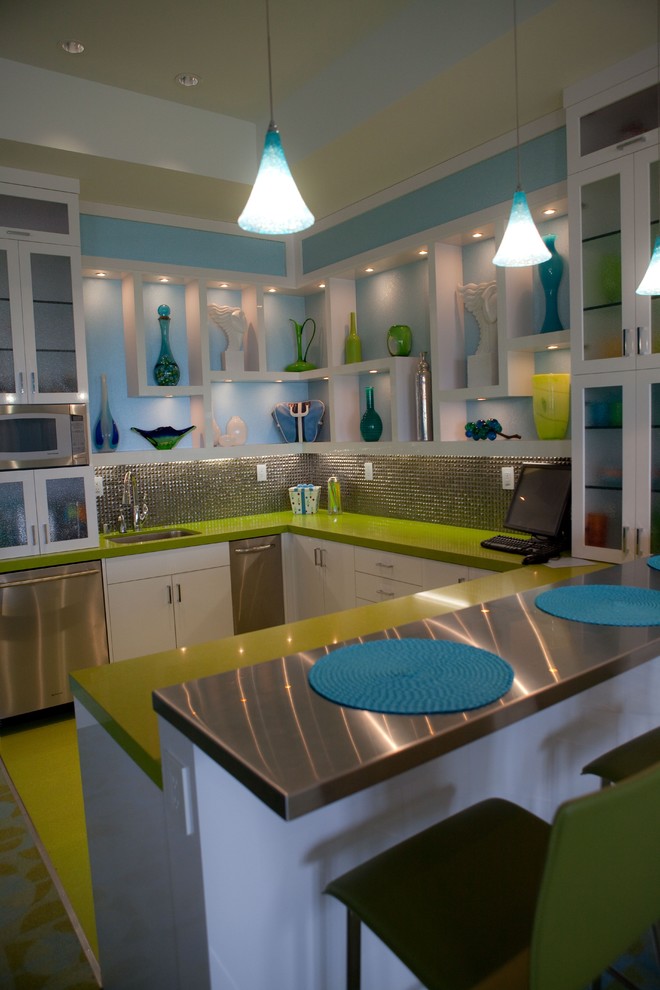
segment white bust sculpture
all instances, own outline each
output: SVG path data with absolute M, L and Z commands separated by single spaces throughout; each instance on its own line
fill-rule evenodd
M 475 354 L 467 357 L 468 386 L 497 384 L 497 288 L 495 280 L 481 283 L 470 283 L 457 287 L 457 293 L 462 300 L 465 309 L 475 317 L 480 333 L 479 341 Z

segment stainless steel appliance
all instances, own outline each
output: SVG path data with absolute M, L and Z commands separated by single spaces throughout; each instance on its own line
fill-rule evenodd
M 230 563 L 234 632 L 241 633 L 281 624 L 285 622 L 282 566 L 281 539 L 278 535 L 230 541 Z
M 83 404 L 23 405 L 0 405 L 0 470 L 87 465 L 89 460 L 87 407 Z
M 72 699 L 68 682 L 69 671 L 109 662 L 100 561 L 94 561 L 0 574 L 0 719 L 39 710 L 65 703 Z

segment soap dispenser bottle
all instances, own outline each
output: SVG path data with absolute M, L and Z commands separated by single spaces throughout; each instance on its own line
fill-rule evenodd
M 341 490 L 339 481 L 336 476 L 331 476 L 328 480 L 328 492 L 327 509 L 329 515 L 334 515 L 342 513 L 341 498 Z

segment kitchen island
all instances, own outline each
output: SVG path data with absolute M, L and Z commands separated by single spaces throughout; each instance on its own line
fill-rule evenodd
M 486 716 L 453 716 L 442 731 L 416 721 L 414 745 L 401 746 L 371 718 L 372 735 L 396 755 L 389 763 L 377 749 L 347 772 L 336 773 L 335 757 L 341 761 L 359 738 L 320 735 L 328 766 L 303 745 L 296 721 L 305 711 L 292 703 L 304 670 L 319 651 L 360 637 L 379 636 L 418 621 L 424 630 L 444 628 L 442 617 L 462 636 L 462 616 L 491 614 L 497 599 L 525 605 L 536 587 L 571 576 L 571 569 L 541 566 L 524 568 L 427 593 L 196 647 L 80 672 L 73 677 L 102 969 L 105 987 L 260 987 L 282 953 L 286 959 L 282 986 L 337 986 L 343 925 L 328 935 L 318 921 L 329 910 L 319 893 L 327 878 L 377 847 L 492 790 L 519 797 L 515 784 L 549 817 L 567 787 L 586 786 L 576 779 L 578 760 L 631 730 L 629 705 L 619 698 L 626 667 L 640 661 L 640 652 L 569 679 L 568 689 L 559 677 L 551 708 L 540 712 L 536 688 L 521 678 L 514 705 L 496 705 Z M 176 721 L 186 709 L 195 723 L 227 695 L 243 723 L 255 714 L 253 744 L 276 765 L 289 759 L 311 772 L 315 783 L 287 796 L 275 780 L 272 794 L 255 796 L 247 779 L 239 782 L 202 740 Z M 322 866 L 297 876 L 301 839 L 328 850 Z M 162 742 L 151 703 L 151 692 L 169 684 L 181 703 L 179 715 L 167 691 L 159 692 L 160 704 L 171 706 L 170 717 L 161 720 Z M 632 697 L 640 732 L 649 720 L 646 692 L 631 684 Z M 288 719 L 270 705 L 297 663 L 297 680 L 285 682 Z M 292 897 L 301 879 L 306 896 L 279 912 L 270 897 Z M 268 951 L 254 953 L 245 942 L 268 936 Z M 535 634 L 517 642 L 526 654 L 540 647 Z M 237 687 L 259 688 L 250 705 Z M 536 717 L 504 727 L 512 710 L 516 720 L 537 711 Z M 202 791 L 213 799 L 204 812 L 197 801 Z M 595 714 L 585 716 L 581 701 L 596 692 L 589 700 Z M 315 788 L 331 803 L 315 807 Z M 544 650 L 545 676 L 556 681 Z M 225 860 L 214 866 L 209 847 Z M 616 674 L 619 685 L 611 694 L 609 678 Z M 299 923 L 305 935 L 303 952 L 297 935 Z M 532 724 L 543 743 L 528 736 Z M 313 839 L 317 822 L 325 838 Z M 223 947 L 212 942 L 223 931 Z M 288 972 L 293 959 L 302 970 Z M 652 636 L 648 661 L 657 647 Z M 220 703 L 223 723 L 229 717 Z

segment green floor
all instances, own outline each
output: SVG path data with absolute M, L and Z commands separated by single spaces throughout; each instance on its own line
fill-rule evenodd
M 66 893 L 94 955 L 98 956 L 95 922 L 77 746 L 75 723 L 71 709 L 44 717 L 17 721 L 0 726 L 0 755 Z

